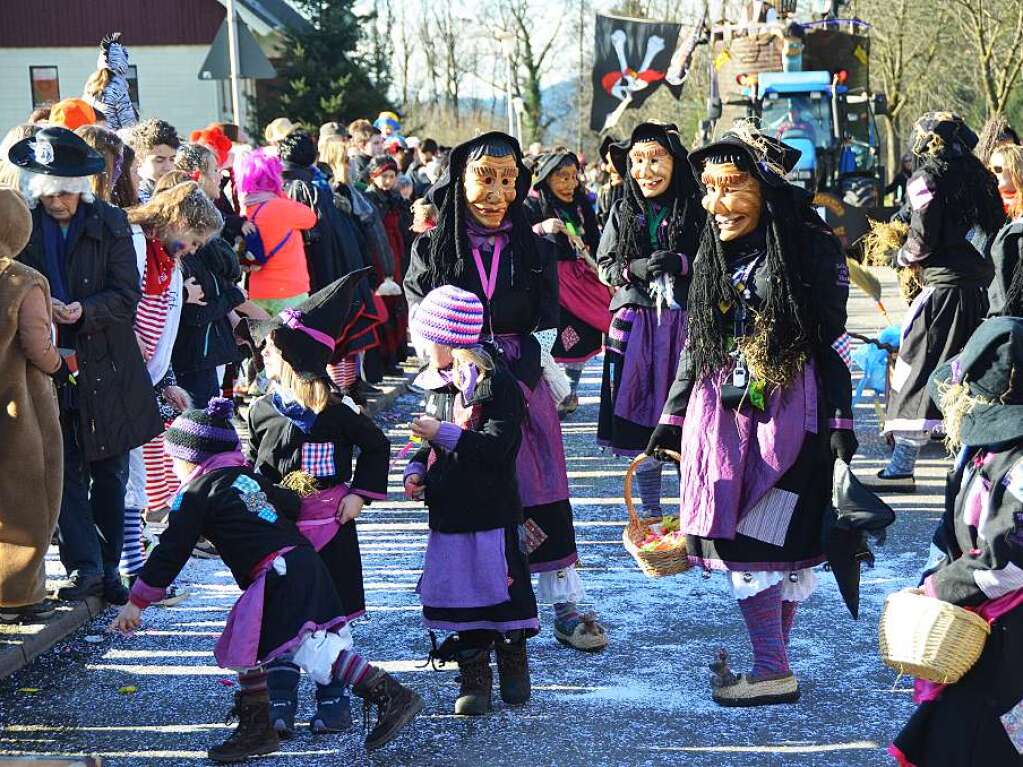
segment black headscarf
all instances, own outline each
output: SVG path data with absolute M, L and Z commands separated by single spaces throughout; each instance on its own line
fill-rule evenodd
M 941 195 L 947 203 L 944 209 L 969 226 L 977 225 L 989 236 L 995 234 L 1005 221 L 1004 210 L 998 190 L 997 181 L 991 171 L 972 153 L 978 144 L 978 137 L 959 115 L 949 112 L 928 112 L 914 124 L 912 150 L 919 171 L 924 171 L 936 181 Z
M 579 170 L 580 165 L 577 155 L 566 149 L 559 149 L 551 152 L 541 158 L 533 180 L 533 188 L 538 192 L 542 219 L 555 217 L 558 208 L 565 209 L 581 217 L 581 224 L 585 232 L 584 240 L 594 255 L 599 241 L 599 229 L 593 209 L 581 183 L 577 186 L 572 203 L 566 203 L 558 199 L 553 193 L 547 181 L 554 172 L 570 165 Z
M 516 183 L 516 198 L 508 208 L 507 219 L 511 222 L 510 243 L 516 260 L 522 259 L 526 254 L 535 253 L 534 237 L 523 206 L 531 181 L 530 173 L 523 163 L 523 155 L 516 139 L 501 132 L 488 132 L 459 145 L 450 151 L 448 166 L 443 174 L 431 188 L 427 196 L 437 208 L 437 223 L 430 236 L 430 258 L 429 271 L 432 285 L 454 284 L 457 277 L 471 260 L 466 227 L 468 213 L 464 192 L 463 180 L 467 164 L 486 156 L 498 157 L 513 156 L 519 171 Z
M 625 155 L 635 144 L 653 141 L 661 145 L 672 155 L 674 162 L 672 177 L 668 189 L 655 201 L 670 206 L 667 249 L 690 255 L 697 250 L 705 215 L 700 203 L 701 194 L 690 169 L 687 151 L 682 144 L 676 125 L 648 122 L 636 126 L 627 145 L 622 147 Z M 619 208 L 618 225 L 619 236 L 616 259 L 624 270 L 633 259 L 649 256 L 652 251 L 646 226 L 647 204 L 638 184 L 631 176 L 631 162 L 628 158 L 623 176 L 624 190 Z

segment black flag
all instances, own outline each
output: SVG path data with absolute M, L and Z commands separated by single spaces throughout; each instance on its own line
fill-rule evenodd
M 665 76 L 677 45 L 681 25 L 674 23 L 645 21 L 597 15 L 595 26 L 595 49 L 593 79 L 593 103 L 591 113 L 591 129 L 604 132 L 615 124 L 625 109 L 639 107 L 662 83 L 666 84 Z

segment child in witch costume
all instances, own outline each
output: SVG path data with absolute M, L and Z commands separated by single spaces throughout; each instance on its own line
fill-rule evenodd
M 921 588 L 925 594 L 975 612 L 991 623 L 991 631 L 978 661 L 957 683 L 948 686 L 917 680 L 914 698 L 919 707 L 888 749 L 901 767 L 975 767 L 1023 765 L 1023 557 L 1023 383 L 1016 374 L 1023 356 L 1023 319 L 1005 317 L 986 320 L 972 335 L 960 355 L 934 372 L 929 383 L 930 395 L 943 412 L 949 444 L 961 449 L 947 484 L 945 514 L 936 532 Z
M 907 183 L 907 202 L 893 219 L 909 230 L 896 258 L 897 267 L 913 270 L 922 286 L 903 322 L 902 337 L 891 383 L 884 428 L 896 443 L 888 464 L 866 483 L 876 490 L 911 492 L 915 489 L 914 470 L 919 451 L 941 425 L 941 414 L 928 396 L 927 383 L 930 373 L 959 352 L 988 311 L 987 287 L 993 276 L 992 263 L 975 245 L 994 235 L 1005 221 L 995 178 L 972 153 L 978 138 L 959 116 L 946 112 L 930 112 L 919 119 L 914 127 L 912 150 L 919 167 Z
M 269 321 L 249 322 L 254 343 L 260 346 L 266 376 L 274 385 L 271 392 L 253 402 L 247 417 L 250 439 L 247 453 L 254 470 L 261 476 L 301 492 L 305 496 L 297 524 L 326 564 L 349 622 L 365 614 L 361 556 L 354 522 L 366 502 L 386 498 L 390 445 L 382 431 L 349 400 L 331 389 L 326 370 L 336 339 L 359 325 L 362 303 L 354 297 L 358 283 L 370 269 L 349 274 L 318 292 L 300 305 Z M 300 668 L 286 655 L 278 657 L 267 669 L 273 726 L 284 738 L 293 735 Z M 314 733 L 338 732 L 351 726 L 350 706 L 344 685 L 336 679 L 316 687 L 317 710 L 309 726 Z M 351 462 L 357 449 L 354 475 Z
M 527 402 L 522 441 L 515 463 L 531 570 L 539 574 L 537 596 L 542 601 L 555 604 L 555 636 L 562 642 L 586 652 L 605 648 L 607 633 L 592 614 L 581 615 L 575 606 L 584 593 L 576 568 L 577 556 L 564 450 L 555 401 L 542 371 L 540 343 L 533 333 L 557 327 L 559 313 L 556 263 L 548 243 L 534 236 L 522 205 L 531 184 L 517 140 L 494 131 L 465 142 L 452 150 L 447 170 L 430 191 L 437 213 L 436 226 L 416 239 L 404 289 L 414 310 L 432 289 L 449 284 L 475 294 L 484 306 L 484 341 L 492 343 L 518 383 Z
M 754 665 L 750 673 L 737 676 L 727 670 L 727 656 L 715 664 L 713 700 L 723 706 L 750 706 L 797 701 L 800 687 L 788 664 L 788 641 L 798 605 L 816 588 L 813 567 L 825 561 L 822 537 L 823 513 L 830 507 L 834 459 L 850 462 L 858 444 L 853 431 L 850 372 L 832 344 L 845 332 L 848 277 L 841 245 L 810 205 L 810 197 L 783 179 L 798 158 L 799 152 L 747 128 L 691 153 L 690 160 L 706 191 L 702 202 L 710 217 L 693 267 L 688 338 L 662 418 L 646 450 L 653 455 L 665 447 L 680 452 L 681 530 L 686 533 L 690 564 L 727 574 L 753 645 Z
M 691 259 L 695 256 L 704 219 L 697 188 L 676 128 L 672 125 L 644 123 L 635 129 L 626 147 L 619 147 L 626 159 L 624 191 L 612 210 L 602 235 L 597 256 L 602 281 L 616 290 L 610 309 L 614 317 L 607 342 L 598 425 L 598 441 L 616 455 L 633 456 L 643 452 L 660 417 L 686 337 L 686 307 Z M 646 517 L 661 516 L 662 461 L 651 457 L 639 466 L 637 481 Z
M 230 614 L 214 654 L 221 667 L 239 669 L 240 690 L 231 713 L 239 718 L 239 726 L 225 742 L 210 749 L 208 757 L 217 762 L 232 762 L 278 750 L 279 739 L 270 721 L 264 665 L 287 653 L 318 682 L 351 685 L 355 693 L 377 708 L 378 720 L 366 739 L 367 750 L 377 748 L 388 742 L 423 709 L 420 697 L 352 651 L 352 638 L 328 568 L 292 521 L 299 512 L 299 497 L 247 468 L 231 420 L 232 402 L 216 397 L 205 410 L 190 410 L 178 417 L 166 433 L 165 444 L 182 484 L 167 527 L 133 587 L 129 601 L 112 623 L 112 628 L 128 633 L 140 627 L 142 610 L 160 598 L 188 560 L 194 545 L 203 536 L 213 543 L 243 592 Z
M 609 330 L 611 317 L 608 307 L 611 297 L 607 287 L 600 283 L 594 259 L 599 241 L 598 225 L 589 200 L 579 182 L 579 161 L 575 154 L 560 148 L 542 157 L 534 174 L 533 186 L 538 195 L 527 199 L 525 204 L 534 232 L 552 244 L 556 252 L 559 287 L 560 319 L 551 353 L 555 360 L 564 365 L 571 384 L 571 393 L 558 405 L 559 413 L 569 415 L 578 408 L 578 385 L 585 363 L 603 350 L 604 336 Z
M 428 351 L 430 366 L 416 382 L 427 391 L 426 414 L 412 422 L 412 434 L 430 443 L 413 455 L 403 475 L 408 498 L 426 498 L 430 530 L 419 589 L 425 624 L 430 629 L 457 631 L 430 654 L 432 658 L 459 663 L 461 688 L 455 707 L 456 715 L 483 715 L 491 709 L 491 647 L 496 653 L 502 699 L 509 705 L 523 705 L 531 695 L 525 640 L 539 632 L 539 624 L 526 555 L 520 542 L 519 527 L 523 520 L 514 463 L 521 442 L 524 402 L 515 378 L 478 343 L 485 311 L 476 295 L 449 285 L 431 291 L 420 305 L 412 322 L 412 332 Z

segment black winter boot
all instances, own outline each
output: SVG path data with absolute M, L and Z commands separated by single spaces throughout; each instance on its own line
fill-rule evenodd
M 522 706 L 530 699 L 531 689 L 525 635 L 517 631 L 517 635 L 504 640 L 498 640 L 495 644 L 501 699 L 510 706 Z
M 490 713 L 493 678 L 490 662 L 490 649 L 461 649 L 457 657 L 460 674 L 460 687 L 459 696 L 456 701 L 454 711 L 456 715 L 471 716 L 481 716 Z
M 297 708 L 297 693 L 301 673 L 298 666 L 289 662 L 276 662 L 267 669 L 267 684 L 271 725 L 281 739 L 287 740 L 295 735 L 295 719 Z
M 209 758 L 218 763 L 230 763 L 243 761 L 251 756 L 264 755 L 276 752 L 279 748 L 279 737 L 271 725 L 269 714 L 269 699 L 266 692 L 248 693 L 237 691 L 235 695 L 234 705 L 228 715 L 227 722 L 237 719 L 238 726 L 225 742 L 208 750 Z
M 377 722 L 365 740 L 366 749 L 371 750 L 381 747 L 396 737 L 399 731 L 415 718 L 423 710 L 424 704 L 419 695 L 402 685 L 390 675 L 378 668 L 372 666 L 363 680 L 352 688 L 353 693 L 364 699 L 364 721 L 368 724 L 368 712 L 373 705 L 377 709 Z
M 345 686 L 339 681 L 335 680 L 328 685 L 317 685 L 315 695 L 317 708 L 313 718 L 310 723 L 310 728 L 314 734 L 323 734 L 341 732 L 352 727 L 352 718 L 350 702 Z

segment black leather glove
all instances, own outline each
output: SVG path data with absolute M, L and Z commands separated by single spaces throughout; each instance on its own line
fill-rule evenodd
M 59 368 L 50 375 L 54 383 L 57 387 L 61 387 L 67 384 L 71 379 L 72 374 L 70 369 L 66 360 L 62 356 Z
M 682 427 L 668 424 L 658 424 L 655 428 L 645 450 L 646 454 L 662 460 L 672 460 L 663 454 L 664 448 L 679 452 L 681 445 Z
M 836 429 L 831 431 L 830 440 L 831 449 L 836 460 L 841 460 L 847 464 L 850 464 L 859 446 L 858 441 L 853 430 L 849 429 Z
M 627 269 L 630 274 L 633 281 L 645 283 L 649 281 L 653 276 L 649 269 L 649 263 L 650 259 L 646 258 L 638 258 L 629 262 Z
M 664 274 L 673 275 L 681 274 L 683 271 L 683 256 L 677 252 L 665 250 L 658 250 L 653 253 L 648 260 L 648 271 L 652 277 L 657 278 Z

